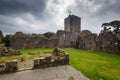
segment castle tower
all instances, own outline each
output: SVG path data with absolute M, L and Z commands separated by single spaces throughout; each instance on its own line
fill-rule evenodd
M 81 18 L 74 15 L 69 15 L 66 19 L 65 17 L 64 24 L 64 30 L 66 31 L 75 32 L 79 33 L 81 30 Z
M 57 39 L 60 41 L 58 43 L 59 47 L 72 47 L 76 46 L 77 39 L 79 34 L 81 31 L 81 18 L 74 15 L 71 15 L 71 11 L 70 14 L 67 18 L 64 19 L 64 30 L 61 30 L 57 31 Z

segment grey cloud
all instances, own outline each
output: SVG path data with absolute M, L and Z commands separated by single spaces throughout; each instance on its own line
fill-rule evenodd
M 41 21 L 46 19 L 46 15 L 47 13 L 45 12 L 46 4 L 47 0 L 0 0 L 0 30 L 1 30 L 5 33 L 13 33 L 17 31 L 31 32 L 33 30 L 29 30 L 29 26 L 25 26 L 23 27 L 21 23 L 21 26 L 17 24 L 15 19 L 18 17 L 18 18 L 22 18 L 24 20 L 28 22 L 32 22 L 31 23 L 36 20 L 41 20 Z M 29 14 L 35 19 L 31 20 L 30 19 L 32 18 L 28 18 L 30 17 L 24 14 Z
M 59 0 L 53 0 L 54 3 L 59 4 Z
M 97 15 L 101 15 L 99 16 L 104 15 L 105 15 L 113 13 L 117 14 L 115 13 L 120 14 L 120 9 L 119 11 L 120 7 L 120 0 L 94 0 L 95 2 L 95 4 L 100 4 L 102 7 L 99 9 L 98 10 L 96 14 Z M 112 16 L 114 16 L 113 14 Z
M 64 23 L 63 26 L 59 26 L 62 25 L 57 24 L 53 21 L 51 20 L 59 20 L 55 18 L 57 17 L 61 18 L 61 16 L 62 15 L 56 14 L 59 13 L 59 9 L 56 13 L 55 11 L 57 10 L 53 10 L 53 13 L 55 14 L 51 14 L 46 7 L 47 7 L 47 4 L 48 0 L 4 0 L 0 0 L 0 30 L 1 30 L 5 33 L 14 33 L 17 31 L 22 31 L 28 33 L 35 32 L 39 33 L 49 31 L 54 31 L 54 32 L 59 29 L 63 29 Z M 81 17 L 82 21 L 82 29 L 88 29 L 93 31 L 94 32 L 99 33 L 101 27 L 100 27 L 103 22 L 111 21 L 116 19 L 120 19 L 120 15 L 119 17 L 120 11 L 120 0 L 74 0 L 76 4 L 76 7 L 73 5 L 67 6 L 65 15 L 63 13 L 62 17 L 63 16 L 65 16 L 67 12 L 73 7 L 72 14 L 74 14 L 80 17 Z M 36 26 L 41 28 L 33 30 L 32 30 L 29 25 L 21 26 L 23 25 L 18 25 L 16 22 L 16 18 L 20 18 L 22 19 L 29 24 L 37 24 L 35 23 L 37 20 L 38 24 L 39 22 L 42 24 Z M 61 4 L 60 0 L 49 0 L 51 3 L 56 4 L 51 7 L 56 9 L 56 5 L 60 5 Z M 87 1 L 91 3 L 92 1 L 92 6 L 86 5 L 88 6 L 84 6 L 87 4 L 83 4 L 82 1 Z M 92 8 L 97 7 L 95 6 L 100 5 L 100 8 L 97 8 L 96 11 L 92 11 Z M 74 6 L 75 8 L 73 8 Z M 68 2 L 69 4 L 69 1 Z M 41 29 L 42 28 L 44 29 Z
M 40 13 L 42 17 L 43 15 L 43 13 L 46 6 L 46 1 L 48 0 L 0 0 L 0 14 L 5 15 L 11 15 L 12 13 L 12 15 L 16 14 L 25 13 L 32 13 L 34 15 L 38 15 L 35 13 L 39 13 L 40 16 Z
M 77 6 L 75 11 L 74 13 L 78 15 L 82 18 L 82 29 L 88 29 L 96 33 L 99 33 L 101 29 L 101 24 L 105 22 L 108 22 L 114 20 L 118 20 L 116 19 L 120 20 L 120 15 L 119 17 L 120 11 L 120 0 L 87 0 L 85 1 L 91 2 L 91 1 L 93 2 L 92 6 L 85 6 L 88 4 L 84 4 L 81 2 L 85 0 L 78 1 L 80 0 L 78 0 Z M 96 12 L 92 11 L 92 8 L 90 11 L 90 7 L 93 8 L 97 5 L 100 5 L 100 8 L 97 9 Z
M 23 27 L 17 25 L 17 24 L 14 18 L 12 17 L 11 17 L 0 15 L 0 30 L 1 30 L 5 33 L 16 33 L 14 32 L 24 30 L 22 29 Z

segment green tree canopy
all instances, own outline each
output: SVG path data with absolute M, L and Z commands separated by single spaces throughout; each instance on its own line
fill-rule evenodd
M 103 23 L 101 27 L 103 27 L 103 32 L 110 31 L 111 30 L 111 26 L 110 28 L 109 23 Z
M 116 33 L 120 33 L 120 21 L 113 21 L 108 24 L 114 28 L 113 32 L 114 31 Z
M 113 28 L 113 32 L 118 33 L 120 33 L 120 21 L 118 20 L 114 20 L 114 21 L 107 23 L 103 23 L 101 27 L 103 27 L 103 31 L 105 32 L 111 30 L 111 28 Z
M 0 32 L 0 43 L 4 42 L 3 41 L 3 34 L 1 30 Z
M 53 32 L 45 32 L 47 33 L 43 33 L 43 36 L 47 38 L 51 38 L 55 36 L 55 33 Z
M 10 45 L 10 41 L 11 35 L 7 35 L 3 38 L 3 42 L 6 47 L 9 47 Z

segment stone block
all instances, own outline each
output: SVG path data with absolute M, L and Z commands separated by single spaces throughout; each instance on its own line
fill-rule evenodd
M 5 66 L 5 71 L 8 72 L 14 72 L 18 70 L 18 61 L 16 60 L 10 60 L 12 61 L 7 61 L 5 64 L 6 68 Z

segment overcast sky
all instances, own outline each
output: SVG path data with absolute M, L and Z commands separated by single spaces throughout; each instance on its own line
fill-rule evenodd
M 0 0 L 0 30 L 5 34 L 9 34 L 14 33 L 18 31 L 21 31 L 25 33 L 42 33 L 50 31 L 51 32 L 55 32 L 58 30 L 63 30 L 64 28 L 64 18 L 65 18 L 69 15 L 68 11 L 71 10 L 73 14 L 78 16 L 81 17 L 81 29 L 84 30 L 89 30 L 95 33 L 99 33 L 101 29 L 101 24 L 105 22 L 108 22 L 114 20 L 120 20 L 120 0 Z

